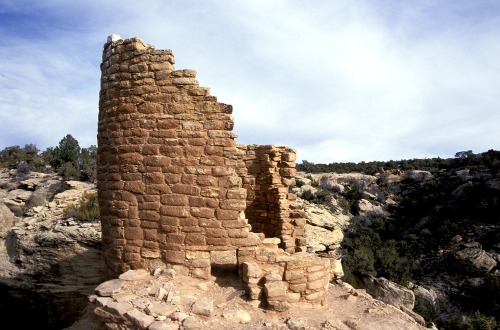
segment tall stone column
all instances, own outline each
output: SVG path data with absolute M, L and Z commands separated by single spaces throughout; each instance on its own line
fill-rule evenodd
M 241 153 L 235 146 L 233 129 L 232 106 L 217 102 L 216 97 L 210 96 L 208 88 L 198 86 L 195 70 L 175 70 L 173 53 L 169 50 L 158 50 L 136 38 L 123 40 L 113 36 L 104 46 L 99 107 L 98 144 L 98 188 L 102 227 L 104 256 L 109 276 L 115 276 L 129 269 L 145 268 L 158 264 L 183 265 L 192 271 L 196 267 L 205 267 L 200 277 L 206 277 L 210 269 L 210 263 L 204 251 L 233 250 L 240 246 L 257 245 L 256 235 L 249 235 L 249 226 L 244 214 L 247 192 L 236 169 L 241 169 Z

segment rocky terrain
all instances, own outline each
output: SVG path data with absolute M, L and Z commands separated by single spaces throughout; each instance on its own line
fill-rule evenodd
M 422 270 L 408 285 L 402 286 L 383 278 L 367 275 L 358 277 L 357 290 L 340 280 L 331 281 L 328 306 L 314 309 L 294 308 L 282 313 L 267 311 L 246 300 L 236 273 L 227 270 L 215 273 L 207 283 L 167 270 L 159 269 L 139 279 L 128 280 L 116 291 L 97 294 L 95 290 L 104 280 L 100 240 L 100 223 L 96 221 L 80 221 L 63 214 L 68 205 L 78 203 L 85 192 L 95 191 L 94 185 L 77 181 L 63 181 L 58 175 L 34 172 L 27 176 L 14 171 L 0 170 L 0 321 L 15 320 L 23 327 L 44 324 L 46 328 L 57 329 L 68 327 L 87 310 L 87 314 L 73 325 L 72 329 L 97 329 L 104 326 L 91 317 L 90 308 L 97 308 L 105 315 L 119 311 L 124 313 L 120 317 L 127 322 L 139 322 L 124 314 L 134 309 L 151 322 L 150 329 L 205 328 L 262 329 L 417 329 L 426 322 L 415 311 L 427 316 L 444 316 L 465 311 L 468 302 L 478 301 L 477 293 L 495 294 L 495 287 L 488 293 L 488 285 L 500 277 L 498 264 L 500 260 L 498 241 L 482 239 L 478 234 L 498 230 L 495 224 L 480 223 L 455 235 L 432 255 L 423 255 L 416 261 Z M 306 234 L 308 251 L 331 259 L 335 278 L 342 279 L 341 245 L 353 222 L 367 224 L 375 216 L 389 217 L 416 189 L 414 185 L 432 181 L 433 174 L 422 171 L 384 173 L 384 177 L 359 174 L 314 174 L 298 173 L 293 191 L 301 197 L 307 217 Z M 459 180 L 449 188 L 454 197 L 464 196 L 476 184 L 470 173 L 464 171 L 457 174 Z M 484 185 L 493 196 L 498 193 L 498 178 L 487 176 Z M 194 303 L 204 298 L 208 299 L 209 312 L 197 313 Z M 430 220 L 424 218 L 410 229 L 425 228 Z M 356 199 L 349 200 L 354 185 L 361 193 Z M 124 309 L 114 309 L 115 304 L 128 307 Z M 160 299 L 158 291 L 165 293 Z M 22 316 L 30 313 L 30 319 Z
M 96 288 L 96 294 L 90 297 L 92 310 L 98 315 L 100 320 L 107 320 L 109 329 L 115 329 L 117 324 L 126 329 L 246 329 L 255 330 L 288 329 L 359 330 L 426 329 L 401 310 L 373 298 L 363 290 L 357 290 L 346 284 L 330 283 L 328 305 L 314 308 L 294 305 L 286 312 L 269 311 L 258 306 L 258 301 L 246 300 L 245 291 L 236 274 L 229 271 L 219 272 L 208 281 L 191 278 L 169 269 L 157 269 L 151 273 L 144 270 L 128 271 L 116 279 L 105 282 Z M 93 329 L 103 329 L 107 324 L 100 323 L 93 313 L 89 312 L 86 317 L 73 325 L 70 329 L 74 330 Z
M 420 253 L 411 257 L 411 280 L 406 286 L 399 286 L 385 279 L 357 273 L 356 286 L 366 289 L 371 295 L 394 305 L 417 310 L 429 320 L 447 320 L 454 315 L 470 315 L 481 308 L 491 315 L 495 315 L 494 307 L 498 300 L 500 277 L 500 225 L 497 214 L 500 195 L 499 175 L 484 169 L 472 171 L 465 167 L 434 174 L 427 171 L 382 171 L 376 175 L 323 173 L 298 173 L 294 190 L 298 195 L 307 200 L 306 207 L 323 208 L 308 214 L 309 231 L 305 233 L 316 238 L 326 232 L 311 248 L 315 251 L 339 254 L 338 245 L 342 240 L 341 233 L 334 230 L 341 228 L 343 233 L 350 232 L 352 237 L 358 236 L 353 228 L 374 228 L 371 236 L 364 236 L 366 240 L 398 240 Z M 317 221 L 314 215 L 326 211 L 334 217 L 325 224 L 323 215 Z M 381 244 L 373 241 L 366 246 Z M 400 292 L 394 296 L 388 292 Z M 408 303 L 401 302 L 408 298 Z
M 78 316 L 87 303 L 87 297 L 103 279 L 103 270 L 101 251 L 100 222 L 80 222 L 73 219 L 66 219 L 63 215 L 64 210 L 69 204 L 78 202 L 84 192 L 95 190 L 95 185 L 76 181 L 64 182 L 55 174 L 33 173 L 25 177 L 19 177 L 15 171 L 0 170 L 0 321 L 13 320 L 22 328 L 43 324 L 46 328 L 59 329 L 69 325 Z
M 15 320 L 20 327 L 39 326 L 52 329 L 60 329 L 70 326 L 84 311 L 90 298 L 94 307 L 98 307 L 108 314 L 112 308 L 109 303 L 128 303 L 155 322 L 170 323 L 165 329 L 190 328 L 216 329 L 395 329 L 418 329 L 422 327 L 415 320 L 423 321 L 408 308 L 404 314 L 401 307 L 394 307 L 374 299 L 363 290 L 357 290 L 339 280 L 330 284 L 329 304 L 322 308 L 313 309 L 293 308 L 283 313 L 267 311 L 246 299 L 237 275 L 231 271 L 217 272 L 208 283 L 164 270 L 158 270 L 142 279 L 130 280 L 116 292 L 101 293 L 102 297 L 95 296 L 95 290 L 103 280 L 103 269 L 100 247 L 100 222 L 81 222 L 64 215 L 64 211 L 71 203 L 77 203 L 85 192 L 94 191 L 95 185 L 76 181 L 62 181 L 58 175 L 32 172 L 29 176 L 20 176 L 14 171 L 1 170 L 0 175 L 0 308 L 0 320 L 6 322 Z M 337 277 L 342 277 L 338 248 L 343 237 L 342 230 L 347 225 L 350 215 L 339 210 L 331 212 L 331 208 L 304 201 L 308 219 L 307 235 L 310 252 L 323 253 L 325 257 L 334 258 L 334 271 Z M 196 312 L 193 303 L 203 298 L 209 298 L 211 308 L 208 316 Z M 77 329 L 99 328 L 86 313 L 72 328 Z M 160 313 L 147 311 L 157 305 L 169 305 L 169 310 Z M 157 293 L 160 288 L 172 299 L 167 301 L 165 297 L 159 299 Z M 175 317 L 167 311 L 175 311 Z M 30 318 L 24 317 L 29 312 Z

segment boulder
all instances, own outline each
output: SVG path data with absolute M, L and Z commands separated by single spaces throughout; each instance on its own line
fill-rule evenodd
M 437 315 L 440 310 L 438 302 L 438 295 L 436 291 L 432 288 L 428 289 L 422 286 L 416 285 L 413 290 L 415 297 L 415 308 L 423 314 L 430 316 Z
M 473 183 L 470 181 L 468 181 L 468 182 L 461 185 L 456 188 L 452 191 L 452 195 L 456 198 L 458 198 L 463 196 L 466 194 L 467 190 L 473 187 Z
M 375 298 L 398 308 L 404 307 L 408 309 L 413 310 L 415 303 L 415 296 L 413 292 L 409 289 L 388 280 L 382 277 L 378 278 L 370 275 L 365 275 L 362 279 L 363 284 L 367 292 Z
M 213 300 L 208 298 L 202 298 L 194 303 L 192 307 L 192 313 L 199 315 L 207 316 L 207 317 L 211 315 L 213 311 Z
M 344 191 L 345 187 L 341 184 L 337 183 L 336 180 L 333 179 L 327 175 L 325 175 L 320 178 L 319 183 L 319 187 L 323 189 L 331 191 L 340 193 Z
M 125 313 L 125 317 L 140 329 L 147 329 L 155 320 L 155 318 L 142 312 L 135 309 L 133 309 Z
M 342 230 L 338 228 L 331 230 L 316 226 L 306 224 L 305 227 L 307 245 L 311 248 L 310 252 L 315 252 L 331 250 L 337 249 L 342 241 L 344 237 Z
M 4 238 L 13 225 L 14 225 L 15 217 L 13 213 L 10 210 L 4 203 L 0 201 L 0 238 Z
M 320 205 L 306 202 L 304 202 L 304 210 L 306 213 L 306 219 L 307 223 L 314 226 L 321 227 L 328 229 L 342 228 L 346 228 L 349 223 L 350 219 L 349 215 L 343 214 L 340 210 L 333 212 Z
M 315 198 L 318 191 L 318 189 L 310 185 L 305 185 L 301 186 L 299 191 L 298 193 L 299 197 L 301 197 L 304 199 L 310 200 Z
M 409 171 L 405 171 L 403 177 L 406 179 L 411 179 L 415 181 L 420 182 L 431 179 L 434 177 L 429 171 L 417 170 L 407 170 Z
M 247 323 L 251 321 L 251 317 L 249 313 L 246 311 L 241 309 L 238 309 L 234 310 L 227 310 L 223 311 L 222 316 L 222 317 L 233 320 L 236 322 L 241 323 Z
M 21 189 L 35 191 L 40 184 L 48 177 L 50 176 L 50 174 L 35 172 L 31 172 L 28 177 L 24 179 L 19 182 L 19 188 Z
M 65 190 L 69 188 L 67 184 L 59 179 L 55 178 L 52 178 L 39 183 L 36 187 L 36 189 L 30 197 L 25 206 L 25 211 L 27 211 L 34 207 L 40 206 L 44 206 L 53 199 L 56 194 Z
M 289 317 L 286 321 L 287 328 L 291 330 L 305 330 L 310 328 L 307 325 L 307 320 L 299 318 Z
M 470 170 L 467 168 L 466 168 L 459 170 L 455 171 L 455 174 L 459 177 L 464 181 L 468 180 L 473 177 L 470 174 Z
M 381 206 L 372 204 L 371 202 L 365 199 L 362 199 L 357 202 L 356 207 L 360 215 L 369 214 L 382 214 L 385 212 L 383 208 Z
M 95 288 L 95 292 L 101 296 L 105 297 L 109 297 L 120 292 L 126 282 L 125 280 L 119 279 L 113 279 L 102 283 L 98 286 Z
M 119 276 L 119 279 L 123 280 L 132 281 L 136 281 L 147 280 L 151 278 L 151 277 L 150 273 L 146 270 L 142 269 L 139 269 L 135 270 L 129 270 L 123 273 Z
M 332 276 L 332 279 L 341 279 L 344 275 L 342 264 L 340 258 L 331 258 L 330 261 L 331 268 L 330 268 Z
M 21 189 L 15 189 L 8 192 L 4 199 L 4 203 L 11 211 L 15 215 L 21 217 L 24 213 L 24 207 L 26 203 L 32 196 L 33 192 Z
M 500 191 L 500 178 L 495 178 L 487 181 L 486 184 L 488 188 L 493 190 Z
M 203 326 L 200 320 L 197 319 L 193 316 L 188 316 L 187 318 L 182 321 L 182 326 L 184 330 L 190 330 L 199 329 L 203 329 Z
M 460 271 L 468 274 L 475 275 L 484 275 L 487 273 L 497 265 L 497 261 L 491 257 L 483 250 L 479 247 L 466 247 L 454 253 L 453 254 L 453 261 L 456 268 Z

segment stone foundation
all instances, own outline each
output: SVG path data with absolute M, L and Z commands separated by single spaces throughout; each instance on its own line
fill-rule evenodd
M 238 252 L 239 273 L 247 288 L 247 293 L 250 299 L 264 301 L 268 308 L 279 311 L 284 311 L 288 309 L 291 303 L 300 303 L 308 307 L 323 306 L 326 302 L 329 282 L 331 278 L 330 261 L 304 252 L 293 254 L 289 254 L 279 248 L 279 238 L 265 238 L 260 246 L 256 247 L 240 248 Z

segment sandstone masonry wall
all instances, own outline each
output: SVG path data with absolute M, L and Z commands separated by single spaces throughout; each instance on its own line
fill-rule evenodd
M 247 294 L 250 299 L 265 301 L 267 308 L 279 311 L 285 311 L 293 304 L 301 304 L 308 307 L 325 305 L 327 299 L 328 285 L 331 278 L 330 261 L 304 252 L 292 254 L 287 253 L 278 247 L 280 240 L 276 238 L 265 238 L 258 247 L 246 247 L 238 249 L 238 259 L 240 276 L 247 287 Z
M 292 253 L 305 250 L 305 240 L 304 236 L 305 214 L 300 203 L 296 203 L 296 195 L 289 192 L 289 187 L 293 182 L 296 171 L 296 153 L 294 149 L 282 146 L 262 145 L 238 145 L 244 154 L 243 158 L 247 171 L 243 178 L 243 186 L 247 191 L 247 206 L 245 211 L 253 232 L 264 233 L 266 237 L 277 237 L 281 239 L 280 247 L 286 251 Z
M 98 185 L 103 234 L 103 250 L 109 276 L 115 276 L 129 269 L 150 268 L 159 265 L 177 265 L 187 268 L 192 276 L 209 278 L 211 262 L 218 257 L 216 251 L 233 251 L 236 265 L 236 248 L 261 244 L 259 237 L 250 231 L 251 227 L 269 237 L 278 236 L 282 241 L 282 247 L 291 253 L 303 249 L 303 215 L 287 190 L 295 173 L 295 150 L 286 147 L 258 146 L 241 147 L 235 144 L 233 129 L 232 106 L 217 102 L 217 98 L 210 95 L 208 88 L 199 86 L 195 70 L 175 70 L 173 53 L 169 50 L 158 50 L 136 38 L 110 40 L 104 46 L 99 106 L 98 149 Z M 245 209 L 251 215 L 250 225 L 245 213 Z
M 173 70 L 174 59 L 171 50 L 157 50 L 136 38 L 106 43 L 103 56 L 98 137 L 98 185 L 102 218 L 104 254 L 110 275 L 117 275 L 128 269 L 145 267 L 158 261 L 197 268 L 198 276 L 206 277 L 209 270 L 205 254 L 196 255 L 195 251 L 225 250 L 259 243 L 254 234 L 249 236 L 249 226 L 244 214 L 246 206 L 246 191 L 242 186 L 242 181 L 235 171 L 239 155 L 234 141 L 232 107 L 217 101 L 206 88 L 198 85 L 195 70 Z

